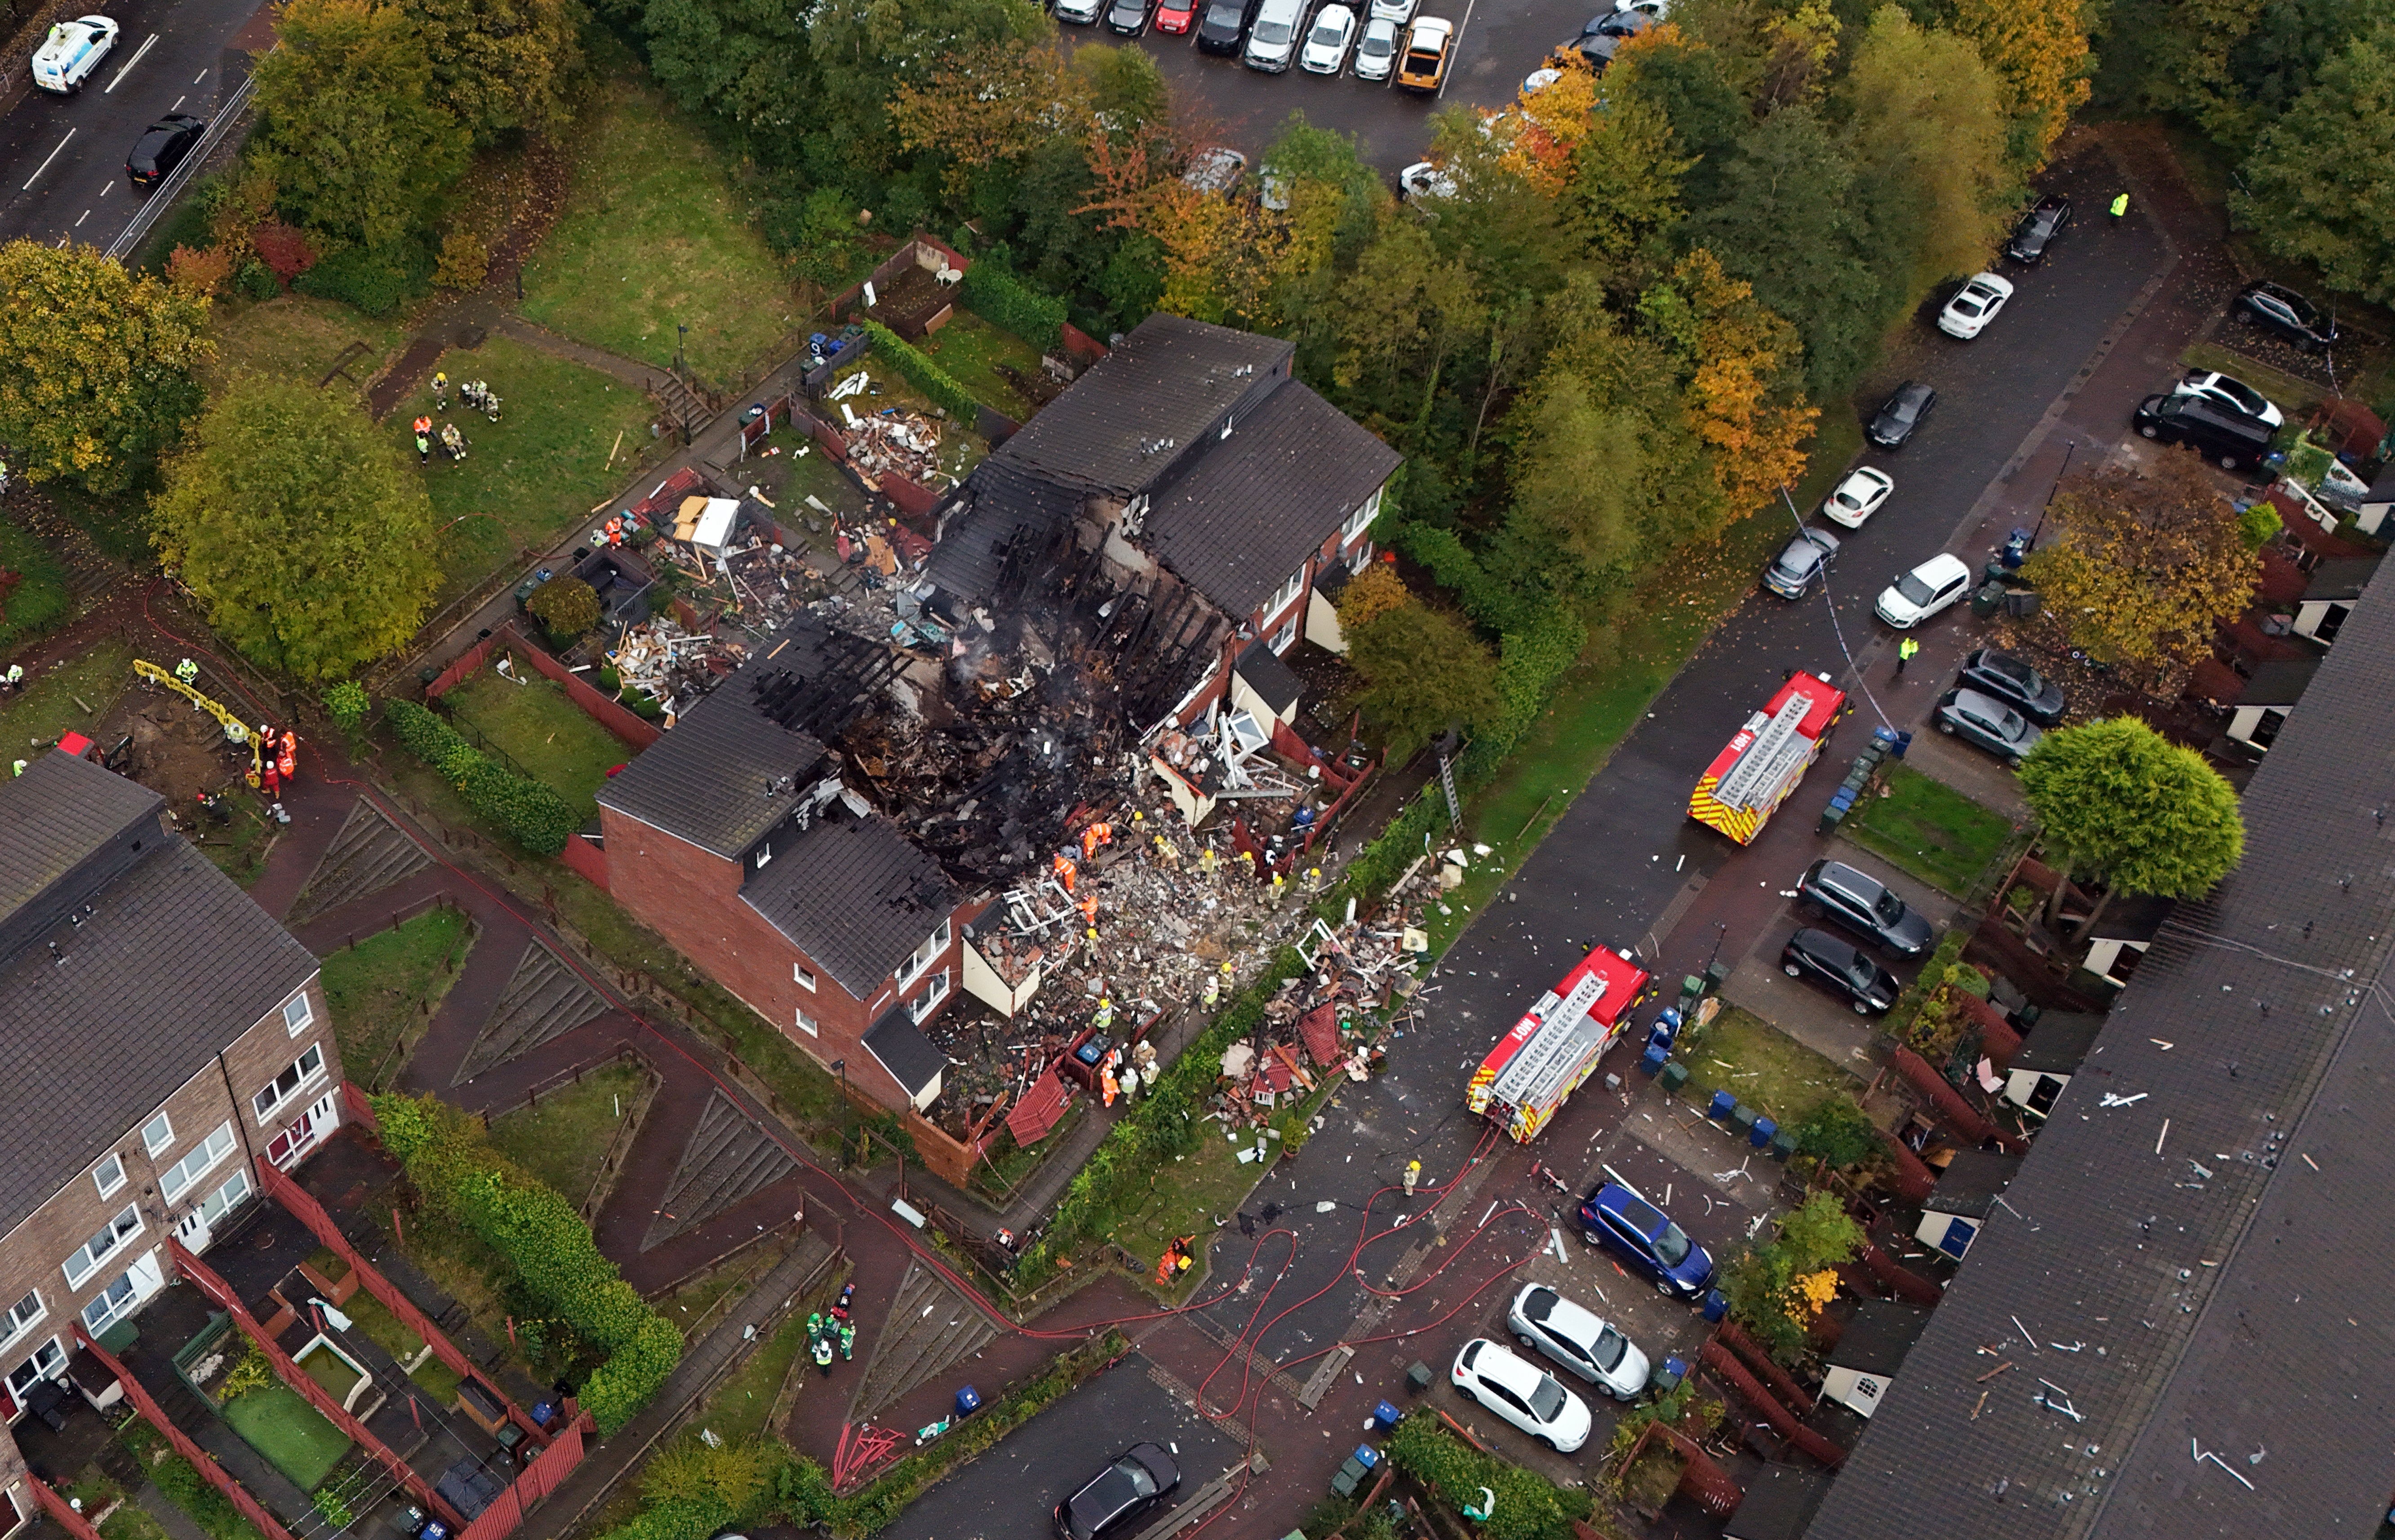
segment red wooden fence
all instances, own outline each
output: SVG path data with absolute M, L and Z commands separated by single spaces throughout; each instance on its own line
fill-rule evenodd
M 612 699 L 541 649 L 526 643 L 522 655 L 539 672 L 560 684 L 576 704 L 635 752 L 644 749 L 661 738 L 663 731 Z M 517 639 L 510 624 L 500 628 L 498 635 L 513 641 Z
M 604 850 L 577 833 L 569 836 L 558 858 L 563 864 L 604 891 L 610 890 L 608 864 Z
M 346 1116 L 344 1121 L 379 1134 L 379 1125 L 367 1093 L 354 1084 L 344 1079 L 341 1086 Z
M 235 1508 L 269 1540 L 294 1540 L 290 1533 L 236 1481 L 165 1417 L 145 1387 L 111 1354 L 89 1336 L 79 1318 L 71 1323 L 73 1339 L 116 1378 L 140 1415 L 166 1439 L 173 1451 L 191 1463 L 234 1505 Z
M 499 645 L 508 635 L 503 629 L 481 640 L 444 669 L 426 689 L 427 700 L 438 699 L 483 666 L 494 647 Z
M 28 1471 L 27 1477 L 43 1508 L 75 1540 L 101 1540 L 99 1533 L 86 1518 L 76 1510 L 38 1475 Z
M 517 1478 L 461 1534 L 458 1540 L 502 1540 L 523 1522 L 531 1508 L 556 1488 L 583 1458 L 584 1447 L 581 1424 L 577 1421 L 521 1469 Z

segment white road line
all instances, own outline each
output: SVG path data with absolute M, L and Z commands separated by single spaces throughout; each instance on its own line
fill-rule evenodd
M 160 34 L 152 33 L 145 40 L 135 53 L 120 69 L 102 93 L 111 94 L 159 39 Z
M 209 72 L 207 69 L 204 69 L 193 78 L 192 85 L 197 85 L 203 80 Z
M 169 110 L 170 114 L 179 111 L 184 100 L 188 99 L 187 96 L 179 96 Z
M 33 184 L 74 136 L 77 129 L 71 127 L 60 142 L 41 164 L 20 191 L 30 191 Z
M 105 198 L 118 184 L 112 178 L 104 182 L 99 197 Z
M 1460 61 L 1463 39 L 1467 32 L 1476 0 L 1467 0 L 1466 11 L 1462 22 L 1457 28 L 1451 47 L 1451 61 L 1446 76 L 1435 96 L 1435 99 L 1443 99 L 1446 86 L 1452 79 L 1456 71 L 1456 63 Z
M 74 227 L 79 229 L 84 222 L 88 218 L 91 209 L 86 208 L 75 223 Z

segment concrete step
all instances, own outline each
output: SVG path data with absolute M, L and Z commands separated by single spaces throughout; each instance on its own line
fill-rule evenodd
M 658 1213 L 641 1244 L 644 1251 L 712 1218 L 797 1169 L 792 1156 L 720 1089 L 712 1096 L 689 1138 L 666 1191 Z
M 297 927 L 396 884 L 430 863 L 429 855 L 377 809 L 369 799 L 359 798 L 293 905 L 285 924 Z
M 517 1058 L 606 1012 L 609 1003 L 537 938 L 528 943 L 509 983 L 454 1075 L 453 1084 L 462 1084 L 492 1067 Z

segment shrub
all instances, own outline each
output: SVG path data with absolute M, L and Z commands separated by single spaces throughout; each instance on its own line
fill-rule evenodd
M 182 293 L 202 296 L 213 296 L 222 292 L 232 276 L 234 263 L 232 252 L 221 247 L 194 248 L 178 244 L 169 256 L 166 267 L 166 277 L 171 286 Z
M 1806 1350 L 1806 1327 L 1834 1285 L 1833 1265 L 1851 1259 L 1864 1242 L 1864 1233 L 1833 1193 L 1822 1191 L 1782 1217 L 1779 1233 L 1769 1244 L 1752 1247 L 1725 1271 L 1721 1285 L 1732 1317 L 1783 1363 L 1796 1363 Z
M 542 622 L 551 642 L 560 647 L 570 645 L 598 624 L 601 607 L 595 589 L 586 581 L 571 575 L 560 575 L 538 586 L 526 601 L 527 612 Z
M 352 679 L 334 685 L 325 692 L 324 703 L 328 715 L 334 723 L 346 733 L 354 734 L 360 728 L 370 706 L 370 700 L 363 686 Z
M 432 264 L 429 253 L 414 243 L 394 243 L 384 246 L 350 248 L 322 258 L 293 285 L 300 292 L 346 303 L 370 316 L 384 317 L 428 292 Z
M 256 162 L 245 162 L 238 176 L 214 179 L 205 201 L 212 244 L 238 253 L 250 247 L 252 234 L 261 223 L 271 217 L 279 192 L 274 173 Z
M 971 394 L 927 356 L 877 321 L 866 320 L 862 323 L 872 341 L 872 350 L 930 400 L 968 428 L 978 419 L 978 405 Z
M 434 285 L 457 290 L 470 290 L 480 286 L 487 275 L 490 260 L 489 251 L 482 239 L 470 231 L 462 229 L 452 230 L 443 241 L 432 278 Z
M 385 715 L 404 747 L 448 779 L 475 810 L 499 826 L 529 852 L 555 856 L 583 821 L 574 808 L 550 787 L 501 768 L 470 744 L 436 714 L 415 703 L 398 699 L 388 704 Z
M 1065 302 L 1027 288 L 992 255 L 977 259 L 967 269 L 960 287 L 966 306 L 983 318 L 1018 336 L 1046 353 L 1053 350 L 1061 342 L 1061 328 L 1067 316 Z
M 1440 1493 L 1451 1505 L 1478 1504 L 1483 1486 L 1495 1494 L 1495 1509 L 1476 1532 L 1490 1540 L 1572 1540 L 1574 1520 L 1586 1520 L 1594 1507 L 1586 1491 L 1559 1488 L 1542 1476 L 1475 1450 L 1447 1431 L 1428 1414 L 1418 1412 L 1404 1418 L 1387 1441 L 1385 1452 L 1394 1464 Z
M 1819 1104 L 1793 1129 L 1799 1153 L 1820 1162 L 1831 1170 L 1847 1170 L 1877 1156 L 1882 1149 L 1875 1125 L 1852 1098 L 1841 1092 Z
M 217 1385 L 217 1397 L 219 1402 L 229 1402 L 243 1396 L 267 1388 L 276 1381 L 265 1355 L 254 1342 L 248 1342 L 243 1355 Z
M 262 301 L 274 298 L 281 292 L 279 283 L 271 271 L 262 263 L 253 258 L 243 263 L 235 275 L 234 283 L 237 289 L 250 299 Z
M 317 264 L 318 255 L 303 232 L 287 224 L 271 220 L 258 226 L 251 233 L 251 245 L 258 259 L 286 286 Z

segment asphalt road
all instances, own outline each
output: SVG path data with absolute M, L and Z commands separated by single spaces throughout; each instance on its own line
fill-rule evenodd
M 0 120 L 0 240 L 28 238 L 54 243 L 66 239 L 105 247 L 128 225 L 142 195 L 132 191 L 124 171 L 125 159 L 147 125 L 173 111 L 210 118 L 219 99 L 228 46 L 258 7 L 256 0 L 126 0 L 99 10 L 120 23 L 120 42 L 77 97 L 60 98 L 29 89 Z M 8 60 L 7 69 L 23 74 L 26 61 Z

